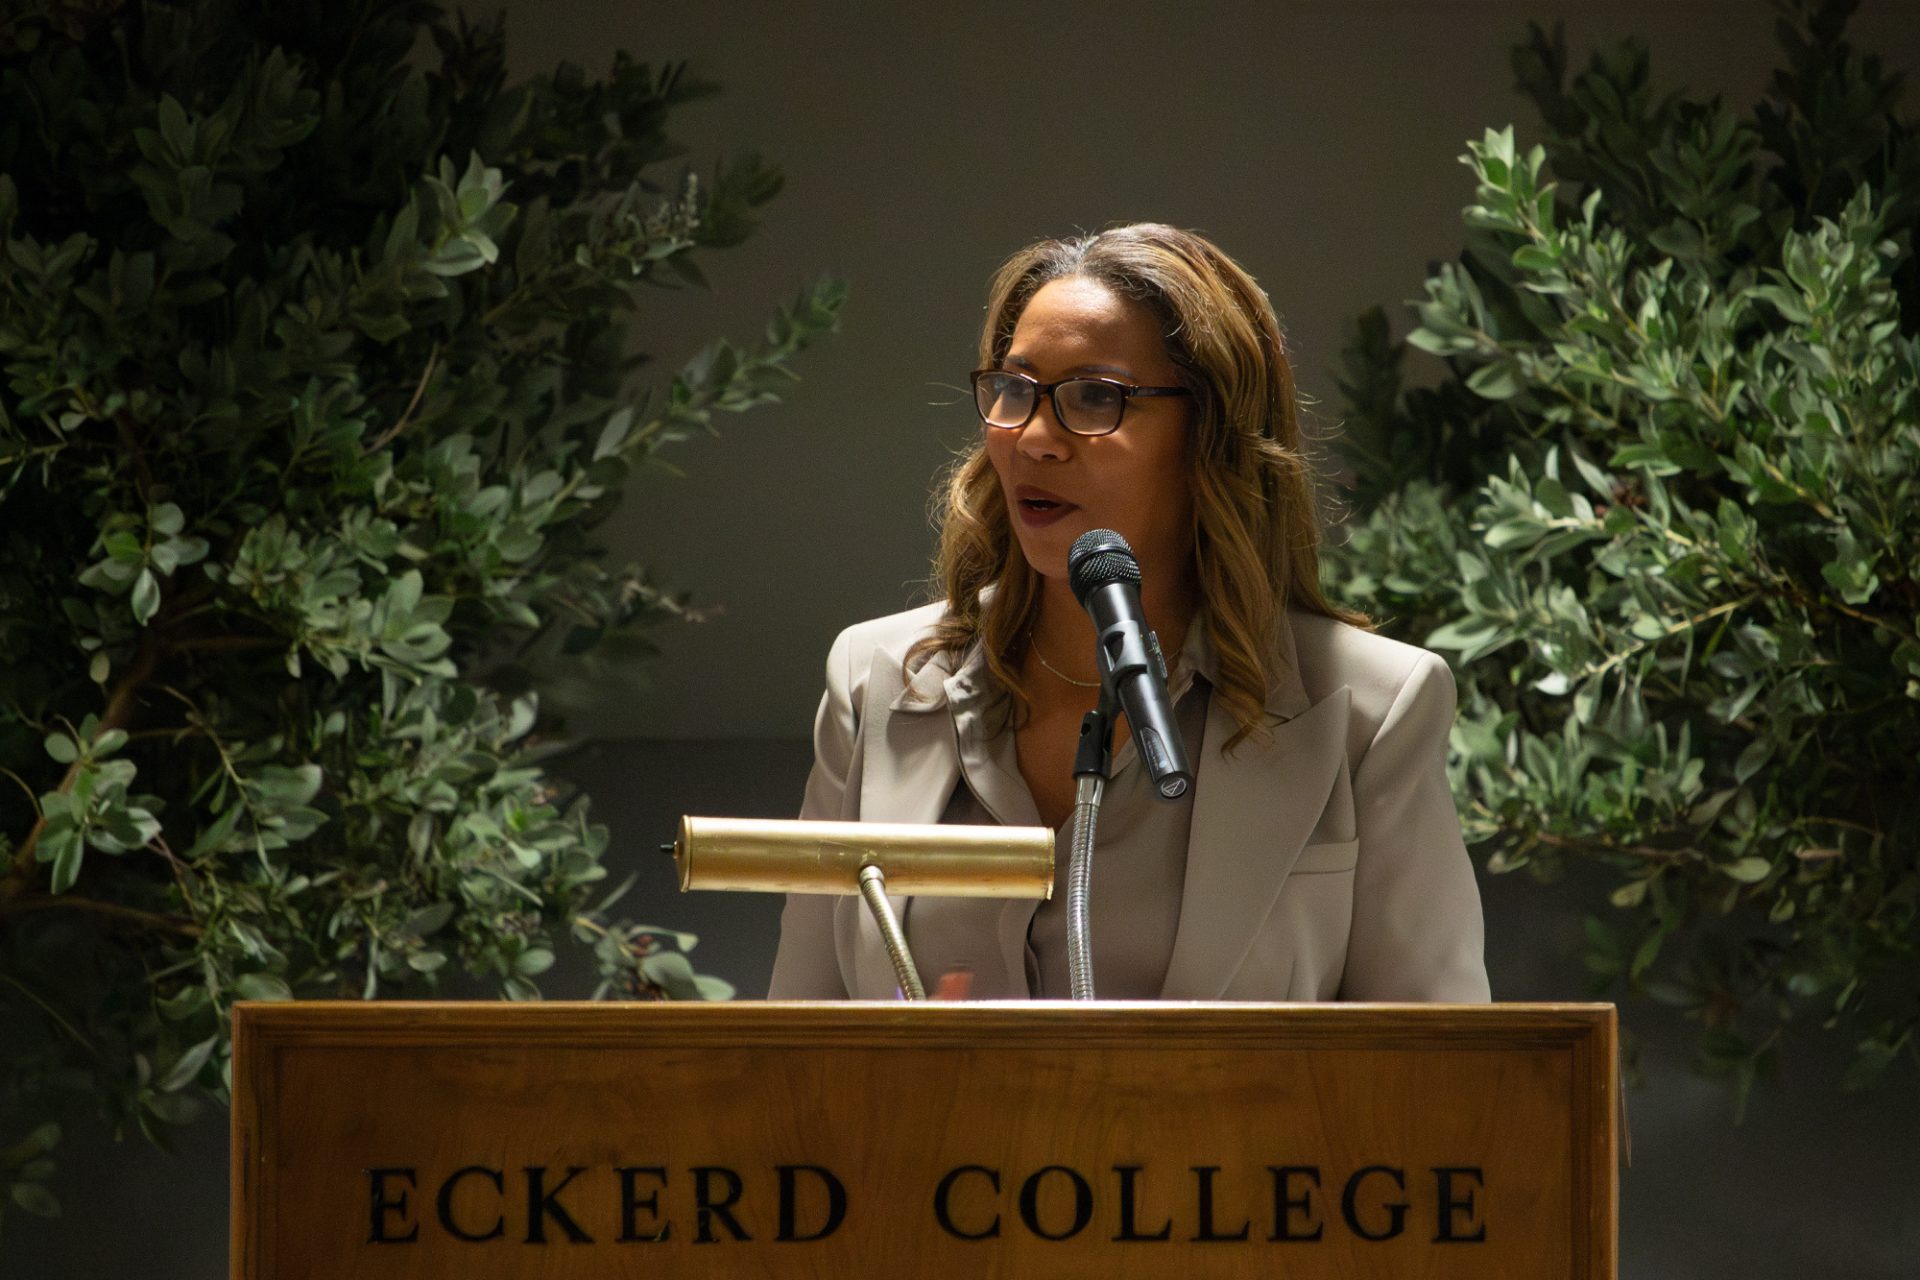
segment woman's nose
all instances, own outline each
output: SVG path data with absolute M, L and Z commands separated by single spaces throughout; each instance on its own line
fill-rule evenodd
M 1024 455 L 1037 460 L 1062 460 L 1071 455 L 1073 435 L 1062 426 L 1056 417 L 1051 396 L 1042 396 L 1031 418 L 1020 430 L 1016 446 Z

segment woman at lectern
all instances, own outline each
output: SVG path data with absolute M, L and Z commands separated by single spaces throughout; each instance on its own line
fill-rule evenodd
M 1455 695 L 1449 669 L 1431 653 L 1378 636 L 1321 592 L 1316 511 L 1283 338 L 1269 299 L 1249 275 L 1208 240 L 1165 225 L 1141 224 L 1026 247 L 993 277 L 973 387 L 982 436 L 949 473 L 936 567 L 943 602 L 850 627 L 832 645 L 802 818 L 1065 827 L 1074 802 L 1073 758 L 1081 721 L 1098 696 L 1094 624 L 1068 585 L 1068 548 L 1089 529 L 1118 531 L 1139 562 L 1141 609 L 1166 652 L 1171 710 L 1193 766 L 1193 787 L 1171 803 L 1158 797 L 1121 721 L 1092 866 L 1090 932 L 1098 995 L 1117 999 L 1486 1001 L 1480 901 L 1444 769 Z M 921 898 L 901 901 L 906 938 L 923 976 L 969 971 L 973 998 L 1067 997 L 1065 843 L 1051 901 Z M 857 897 L 790 896 L 769 995 L 781 999 L 896 998 L 896 977 L 878 930 Z

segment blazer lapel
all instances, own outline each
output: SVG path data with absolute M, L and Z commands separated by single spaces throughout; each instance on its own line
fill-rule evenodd
M 959 777 L 959 762 L 952 731 L 944 682 L 948 672 L 940 657 L 923 666 L 910 684 L 903 679 L 899 656 L 880 649 L 874 655 L 868 679 L 862 717 L 863 755 L 859 817 L 864 822 L 938 823 Z
M 1278 720 L 1265 740 L 1248 739 L 1229 757 L 1217 750 L 1236 730 L 1235 723 L 1216 698 L 1210 707 L 1203 756 L 1197 771 L 1180 919 L 1161 996 L 1169 1000 L 1217 1000 L 1234 976 L 1324 810 L 1344 757 L 1352 691 L 1344 686 L 1311 705 L 1297 675 L 1290 629 L 1283 622 L 1280 643 L 1283 676 L 1268 700 L 1269 717 Z
M 862 767 L 859 820 L 933 825 L 941 819 L 959 777 L 959 763 L 944 683 L 950 673 L 943 654 L 926 663 L 909 683 L 902 674 L 902 655 L 881 649 L 874 652 L 862 708 Z M 856 915 L 856 997 L 887 997 L 898 987 L 891 961 L 862 901 L 856 895 L 844 900 L 839 909 Z M 887 895 L 896 915 L 904 920 L 910 900 L 906 895 Z

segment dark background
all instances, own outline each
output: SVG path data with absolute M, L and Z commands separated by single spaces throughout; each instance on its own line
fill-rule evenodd
M 1400 332 L 1429 262 L 1455 255 L 1471 179 L 1455 158 L 1488 127 L 1533 125 L 1505 63 L 1529 19 L 1565 22 L 1577 66 L 1599 45 L 1632 34 L 1652 45 L 1656 83 L 1750 104 L 1775 63 L 1765 0 L 1376 0 L 1158 4 L 631 3 L 626 0 L 517 0 L 507 6 L 509 49 L 521 74 L 567 59 L 602 72 L 619 46 L 643 59 L 686 58 L 725 92 L 684 110 L 677 132 L 699 165 L 743 147 L 764 151 L 790 178 L 755 239 L 704 264 L 715 292 L 650 295 L 642 345 L 668 370 L 716 335 L 749 341 L 804 278 L 830 271 L 853 285 L 841 337 L 804 359 L 788 402 L 735 420 L 670 456 L 685 477 L 641 476 L 610 531 L 617 548 L 724 611 L 662 635 L 660 659 L 576 694 L 572 725 L 593 740 L 559 767 L 588 791 L 613 836 L 613 873 L 642 870 L 631 911 L 703 935 L 694 959 L 750 996 L 765 992 L 779 904 L 731 894 L 680 898 L 655 848 L 683 813 L 791 816 L 803 787 L 822 658 L 840 626 L 920 601 L 931 540 L 925 513 L 929 479 L 975 428 L 955 390 L 970 367 L 987 275 L 1009 251 L 1036 237 L 1147 217 L 1194 227 L 1216 239 L 1262 280 L 1287 325 L 1301 385 L 1325 434 L 1338 429 L 1337 357 L 1354 314 L 1387 303 Z M 1630 1280 L 1699 1277 L 1867 1280 L 1920 1275 L 1920 1107 L 1910 1070 L 1872 1094 L 1838 1092 L 1847 1047 L 1809 1028 L 1736 1129 L 1725 1089 L 1688 1072 L 1689 1026 L 1638 1002 L 1623 1010 L 1645 1078 L 1629 1095 L 1632 1166 L 1622 1174 L 1622 1275 Z M 62 1154 L 63 1223 L 9 1215 L 0 1277 L 211 1277 L 225 1273 L 225 1116 L 209 1116 L 169 1155 L 75 1125 Z M 1601 901 L 1597 887 L 1484 876 L 1490 973 L 1497 999 L 1583 999 L 1578 916 Z M 1867 0 L 1852 34 L 1898 69 L 1920 70 L 1920 2 Z M 586 993 L 581 965 L 546 985 L 554 996 Z

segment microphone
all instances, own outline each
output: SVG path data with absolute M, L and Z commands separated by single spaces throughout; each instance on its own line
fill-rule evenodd
M 1139 598 L 1141 575 L 1137 560 L 1123 537 L 1112 530 L 1096 529 L 1079 536 L 1068 553 L 1068 577 L 1073 594 L 1091 616 L 1097 633 L 1097 660 L 1103 680 L 1118 695 L 1140 757 L 1163 799 L 1177 799 L 1191 787 L 1192 774 L 1171 705 L 1164 659 L 1156 635 L 1147 627 Z

